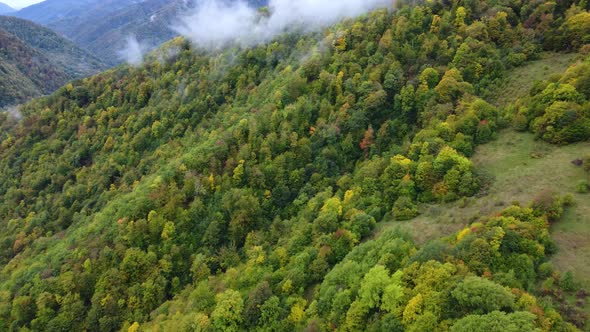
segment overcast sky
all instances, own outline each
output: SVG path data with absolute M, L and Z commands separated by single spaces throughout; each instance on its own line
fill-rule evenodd
M 44 1 L 42 0 L 0 0 L 0 2 L 2 2 L 14 8 L 18 9 L 37 3 Z

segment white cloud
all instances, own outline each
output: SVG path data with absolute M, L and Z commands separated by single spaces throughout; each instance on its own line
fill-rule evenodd
M 270 15 L 266 17 L 261 15 L 258 10 L 250 6 L 242 0 L 230 3 L 219 0 L 206 0 L 190 13 L 180 18 L 174 29 L 181 34 L 187 37 L 198 46 L 206 48 L 219 48 L 233 42 L 243 46 L 251 45 L 267 41 L 280 34 L 295 28 L 299 28 L 309 31 L 333 24 L 344 18 L 358 16 L 376 8 L 392 6 L 394 0 L 270 0 L 269 5 Z
M 124 60 L 128 63 L 132 65 L 139 65 L 142 63 L 145 53 L 149 48 L 148 46 L 143 44 L 139 42 L 135 36 L 128 36 L 126 40 L 126 45 L 124 49 L 118 52 L 120 58 Z
M 4 111 L 8 113 L 11 118 L 17 121 L 20 121 L 23 117 L 22 113 L 19 110 L 17 106 L 11 106 L 4 109 Z M 2 111 L 0 108 L 0 112 Z

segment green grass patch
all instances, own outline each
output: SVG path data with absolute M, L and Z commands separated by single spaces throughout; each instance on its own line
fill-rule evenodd
M 590 286 L 590 194 L 576 194 L 576 185 L 587 176 L 581 167 L 575 166 L 572 161 L 590 152 L 590 142 L 574 144 L 560 147 L 536 140 L 532 134 L 508 130 L 501 133 L 497 140 L 478 148 L 473 160 L 479 170 L 490 178 L 490 184 L 478 196 L 447 204 L 425 204 L 420 206 L 420 216 L 405 222 L 384 222 L 379 225 L 378 234 L 387 229 L 398 227 L 411 234 L 420 243 L 456 232 L 480 217 L 495 213 L 515 202 L 528 205 L 539 193 L 548 190 L 561 194 L 573 194 L 576 204 L 567 210 L 562 220 L 555 224 L 552 229 L 553 236 L 559 247 L 559 252 L 551 260 L 560 271 L 573 271 L 577 279 L 586 286 Z
M 562 74 L 572 64 L 579 58 L 579 54 L 575 53 L 544 53 L 539 60 L 527 64 L 521 67 L 513 69 L 505 80 L 491 91 L 488 101 L 496 105 L 501 107 L 513 102 L 529 93 L 531 88 L 535 82 L 546 79 L 555 74 Z

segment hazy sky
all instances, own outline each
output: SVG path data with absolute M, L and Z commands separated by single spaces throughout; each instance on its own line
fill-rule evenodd
M 18 9 L 37 3 L 44 1 L 42 0 L 0 0 L 0 2 L 2 2 L 14 8 Z

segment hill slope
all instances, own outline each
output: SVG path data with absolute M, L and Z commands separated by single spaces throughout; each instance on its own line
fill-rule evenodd
M 12 17 L 0 16 L 0 43 L 3 47 L 0 51 L 0 65 L 3 69 L 0 75 L 0 107 L 22 102 L 34 97 L 52 92 L 70 80 L 91 75 L 103 70 L 105 66 L 100 61 L 50 30 L 28 21 Z
M 121 67 L 62 87 L 54 94 L 21 107 L 22 120 L 0 113 L 0 330 L 69 331 L 232 331 L 249 330 L 272 331 L 575 331 L 585 327 L 584 307 L 588 296 L 571 275 L 550 264 L 558 248 L 550 237 L 550 225 L 558 225 L 572 203 L 571 197 L 546 193 L 466 221 L 460 231 L 419 244 L 402 232 L 390 231 L 374 235 L 379 222 L 412 220 L 419 212 L 419 203 L 444 204 L 484 194 L 494 180 L 470 159 L 478 147 L 495 140 L 502 128 L 513 127 L 555 145 L 588 140 L 590 115 L 590 59 L 582 59 L 560 74 L 529 85 L 533 88 L 499 108 L 485 100 L 511 71 L 537 59 L 544 49 L 579 49 L 580 36 L 590 32 L 590 13 L 581 8 L 471 0 L 465 8 L 442 1 L 428 1 L 415 7 L 401 2 L 398 11 L 377 10 L 316 33 L 283 35 L 273 42 L 248 49 L 228 49 L 214 55 L 197 49 L 181 37 L 169 42 L 140 67 Z M 576 177 L 590 172 L 590 156 L 581 156 Z
M 3 15 L 15 12 L 16 10 L 9 6 L 5 4 L 0 2 L 0 15 Z
M 43 24 L 64 35 L 102 59 L 107 59 L 112 65 L 121 62 L 118 52 L 125 48 L 126 38 L 130 36 L 135 36 L 143 43 L 152 48 L 157 46 L 177 35 L 171 27 L 179 15 L 195 5 L 199 1 L 191 0 L 147 0 L 141 1 L 129 0 L 105 1 L 91 0 L 81 1 L 50 0 L 22 9 L 15 15 Z M 249 2 L 255 5 L 260 5 L 263 1 L 255 0 Z
M 93 10 L 97 12 L 108 11 L 115 11 L 125 7 L 132 3 L 132 0 L 115 1 L 79 0 L 48 0 L 23 8 L 16 13 L 17 16 L 45 25 L 69 17 L 79 17 L 84 15 L 88 16 L 92 14 L 88 10 Z

